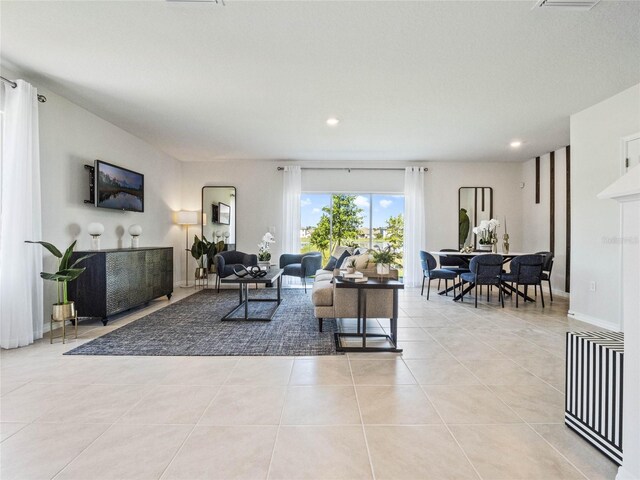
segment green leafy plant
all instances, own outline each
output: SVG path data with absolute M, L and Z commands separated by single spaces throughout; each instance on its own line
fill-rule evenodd
M 374 249 L 370 250 L 373 260 L 376 264 L 380 264 L 395 265 L 398 258 L 398 254 L 389 243 L 386 247 L 382 248 L 380 246 L 376 245 Z
M 93 256 L 94 254 L 85 255 L 79 258 L 74 263 L 70 264 L 71 257 L 77 241 L 74 241 L 66 250 L 63 255 L 59 249 L 50 243 L 42 241 L 25 241 L 25 243 L 40 244 L 56 257 L 59 259 L 58 266 L 58 271 L 55 273 L 41 272 L 40 275 L 43 279 L 57 282 L 57 288 L 58 304 L 69 304 L 67 293 L 68 289 L 67 286 L 68 282 L 77 279 L 86 269 L 86 267 L 80 268 L 76 268 L 79 263 L 88 258 Z
M 204 268 L 203 263 L 205 256 L 210 259 L 214 257 L 219 252 L 223 251 L 225 245 L 224 241 L 214 242 L 209 242 L 204 235 L 201 240 L 196 234 L 194 237 L 194 241 L 190 250 L 193 258 L 197 261 L 200 268 Z

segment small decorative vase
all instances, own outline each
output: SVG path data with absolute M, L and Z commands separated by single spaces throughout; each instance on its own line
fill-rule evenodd
M 270 261 L 268 260 L 264 261 L 258 261 L 258 266 L 262 268 L 260 269 L 266 269 L 267 271 L 270 267 Z
M 482 251 L 490 251 L 492 247 L 492 245 L 490 244 L 480 244 L 482 243 L 478 244 L 477 250 Z
M 195 269 L 195 278 L 198 279 L 203 279 L 207 277 L 207 272 L 205 268 L 199 267 Z
M 491 244 L 491 249 L 492 253 L 497 253 L 497 242 L 495 242 Z
M 100 249 L 100 235 L 92 235 L 91 242 L 91 250 L 95 251 L 99 251 Z
M 508 254 L 510 245 L 509 242 L 509 236 L 508 234 L 504 234 L 503 237 L 503 252 L 504 254 Z
M 378 275 L 389 275 L 390 271 L 390 266 L 391 265 L 387 264 L 378 263 L 377 265 L 376 263 L 376 270 Z
M 356 270 L 355 267 L 348 267 L 346 268 L 347 274 L 354 274 Z

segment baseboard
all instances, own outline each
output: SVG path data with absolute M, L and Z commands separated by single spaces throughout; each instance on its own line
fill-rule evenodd
M 622 466 L 621 465 L 618 469 L 617 476 L 616 474 L 615 480 L 640 480 L 640 477 L 637 475 L 635 475 L 630 472 Z
M 567 316 L 576 320 L 591 324 L 598 327 L 605 328 L 612 331 L 620 331 L 620 325 L 616 323 L 604 320 L 578 312 L 569 311 Z
M 552 292 L 554 296 L 565 298 L 570 298 L 570 293 L 563 290 L 552 289 Z

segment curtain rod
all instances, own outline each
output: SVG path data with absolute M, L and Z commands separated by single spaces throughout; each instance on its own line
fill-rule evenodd
M 0 76 L 0 80 L 8 84 L 13 88 L 17 88 L 17 83 L 4 77 Z M 40 103 L 44 103 L 48 100 L 47 99 L 44 95 L 39 94 L 38 93 L 37 98 Z
M 357 170 L 364 171 L 368 170 L 375 171 L 404 171 L 406 168 L 394 167 L 350 167 L 352 168 L 346 167 L 301 167 L 301 170 L 338 170 L 351 172 L 353 170 Z M 285 167 L 280 166 L 276 168 L 279 171 L 284 171 Z M 424 171 L 428 171 L 428 167 L 422 167 Z

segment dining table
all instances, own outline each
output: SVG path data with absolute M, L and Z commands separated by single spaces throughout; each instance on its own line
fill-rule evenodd
M 462 258 L 469 261 L 476 256 L 492 254 L 494 253 L 490 251 L 456 252 L 445 251 L 430 251 L 429 253 L 434 256 L 443 257 L 451 257 Z M 462 283 L 461 281 L 437 293 L 440 295 L 444 295 L 451 291 L 455 288 L 459 290 L 459 294 L 454 296 L 452 300 L 456 301 L 461 300 L 464 295 L 470 292 L 473 288 L 473 284 L 471 284 L 463 290 L 462 288 Z M 510 283 L 501 280 L 501 287 L 505 293 L 509 294 L 509 295 L 514 293 L 519 295 L 526 301 L 530 301 L 534 302 L 535 300 L 524 293 L 513 287 Z M 496 252 L 503 257 L 503 266 L 514 258 L 519 256 L 533 254 L 526 252 L 511 252 L 507 253 L 501 252 Z

